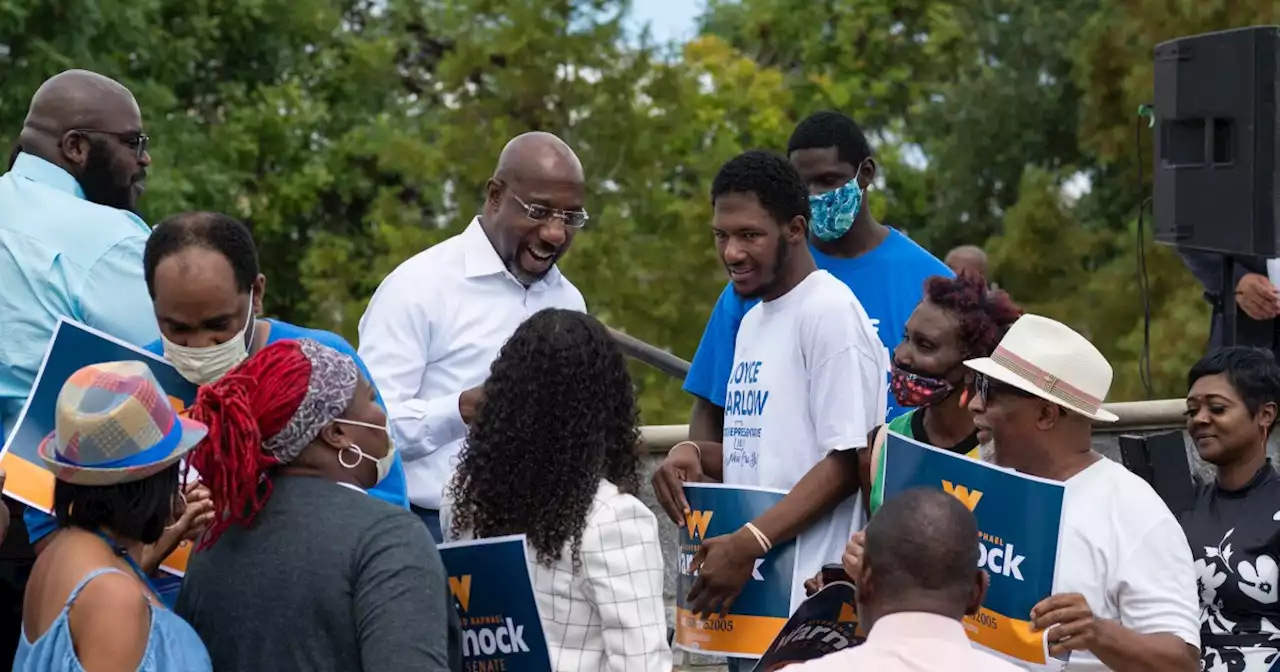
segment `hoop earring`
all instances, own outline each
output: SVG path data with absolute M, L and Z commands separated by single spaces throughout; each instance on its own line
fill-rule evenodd
M 338 456 L 338 463 L 345 468 L 350 469 L 354 468 L 359 465 L 363 457 L 363 452 L 353 446 L 348 446 L 339 451 Z M 344 461 L 343 456 L 349 450 L 354 450 L 357 455 L 356 461 L 352 464 L 348 464 Z

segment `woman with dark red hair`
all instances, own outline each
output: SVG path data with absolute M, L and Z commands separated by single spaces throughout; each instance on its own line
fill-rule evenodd
M 215 669 L 225 672 L 268 670 L 279 672 L 422 670 L 430 672 L 460 668 L 459 631 L 440 555 L 420 521 L 413 514 L 366 494 L 388 474 L 394 457 L 385 414 L 376 402 L 374 390 L 350 357 L 309 339 L 271 344 L 215 382 L 201 387 L 189 415 L 208 426 L 207 437 L 189 458 L 221 511 L 192 556 L 175 610 L 195 628 L 208 649 Z
M 926 444 L 979 459 L 980 451 L 972 413 L 968 410 L 969 374 L 963 363 L 970 359 L 990 356 L 1007 330 L 1023 313 L 1004 291 L 990 289 L 984 277 L 974 272 L 963 272 L 954 278 L 936 276 L 926 280 L 924 296 L 906 323 L 903 337 L 893 354 L 891 389 L 898 405 L 914 409 L 888 423 L 887 429 Z M 861 456 L 862 482 L 872 486 L 861 488 L 867 512 L 872 514 L 881 502 L 880 483 L 872 477 L 879 472 L 880 446 L 885 432 L 877 427 Z
M 963 271 L 956 277 L 933 276 L 926 281 L 924 296 L 905 324 L 903 338 L 894 351 L 890 387 L 898 404 L 912 410 L 873 430 L 868 440 L 868 448 L 859 451 L 861 483 L 860 493 L 866 512 L 873 513 L 882 500 L 881 484 L 872 474 L 878 474 L 886 429 L 930 445 L 980 459 L 980 449 L 972 413 L 967 409 L 970 392 L 969 374 L 963 363 L 968 359 L 990 356 L 1007 330 L 1023 313 L 1004 291 L 990 289 L 984 277 L 974 272 Z M 810 595 L 822 587 L 823 581 L 820 574 L 806 581 L 806 590 Z

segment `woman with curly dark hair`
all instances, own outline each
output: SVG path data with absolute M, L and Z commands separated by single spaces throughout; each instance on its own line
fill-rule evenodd
M 484 386 L 484 399 L 471 426 L 442 516 L 446 536 L 454 540 L 525 534 L 530 548 L 530 569 L 555 670 L 672 670 L 663 599 L 663 563 L 655 515 L 638 499 L 640 462 L 637 408 L 625 358 L 602 324 L 583 312 L 546 308 L 526 320 L 503 347 Z

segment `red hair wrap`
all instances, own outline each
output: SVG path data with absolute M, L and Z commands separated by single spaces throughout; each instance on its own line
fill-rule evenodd
M 234 368 L 218 381 L 201 387 L 189 416 L 208 426 L 208 434 L 191 454 L 190 463 L 198 472 L 201 480 L 210 491 L 219 512 L 198 548 L 208 548 L 234 523 L 248 528 L 268 500 L 272 490 L 271 481 L 262 477 L 279 461 L 263 450 L 263 443 L 285 427 L 299 407 L 307 391 L 311 373 L 311 363 L 296 341 L 280 341 L 263 349 Z

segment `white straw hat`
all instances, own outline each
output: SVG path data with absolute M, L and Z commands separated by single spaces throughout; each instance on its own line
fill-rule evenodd
M 990 357 L 965 361 L 967 367 L 988 377 L 1052 402 L 1092 419 L 1107 422 L 1115 422 L 1119 417 L 1101 408 L 1113 377 L 1112 367 L 1098 349 L 1083 336 L 1061 323 L 1038 315 L 1026 314 L 1013 324 Z

